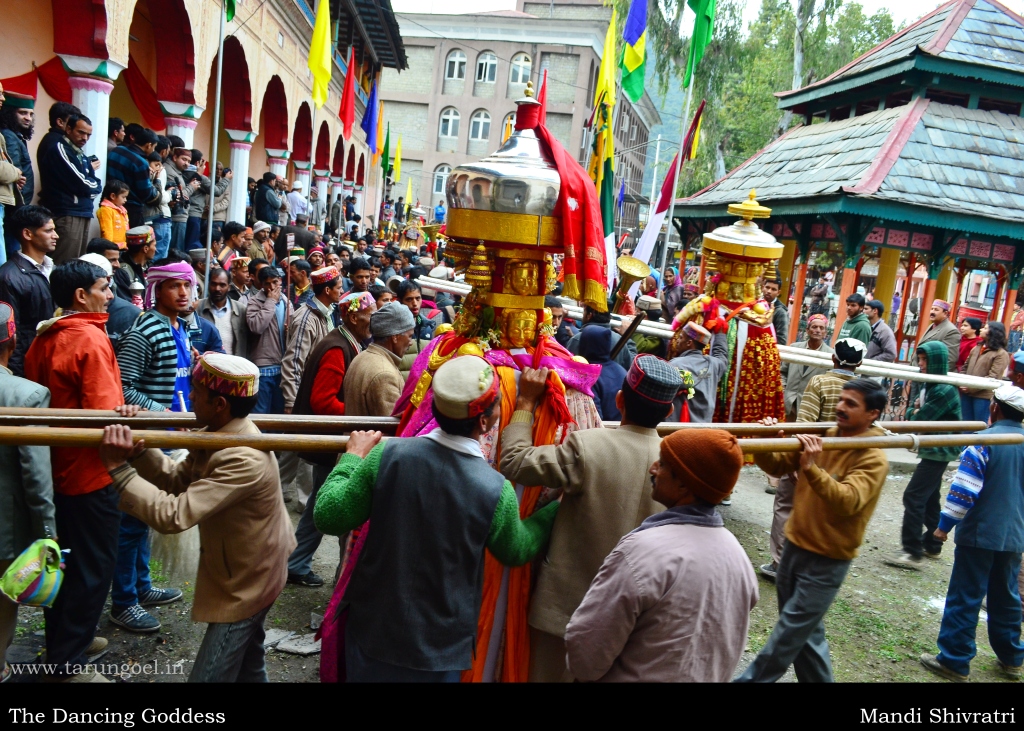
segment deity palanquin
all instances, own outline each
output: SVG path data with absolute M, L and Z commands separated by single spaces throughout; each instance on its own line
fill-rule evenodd
M 774 237 L 760 229 L 751 219 L 769 217 L 770 209 L 759 205 L 752 190 L 748 201 L 728 206 L 729 214 L 743 217 L 731 225 L 718 228 L 702 237 L 707 278 L 703 295 L 692 300 L 674 319 L 674 328 L 694 318 L 710 330 L 720 332 L 727 330 L 731 365 L 719 386 L 714 422 L 750 422 L 767 417 L 784 420 L 784 405 L 780 369 L 781 362 L 772 321 L 772 308 L 761 298 L 759 280 L 777 278 L 776 264 L 784 248 Z M 669 348 L 670 359 L 677 354 L 672 342 Z

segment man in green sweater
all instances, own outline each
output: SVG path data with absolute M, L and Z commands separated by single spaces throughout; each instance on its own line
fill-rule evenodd
M 345 638 L 346 673 L 348 682 L 458 682 L 462 671 L 471 667 L 482 597 L 485 547 L 504 565 L 517 566 L 530 561 L 546 543 L 559 505 L 553 502 L 521 521 L 514 487 L 485 461 L 479 441 L 499 419 L 500 392 L 497 374 L 484 359 L 469 355 L 453 358 L 439 368 L 433 378 L 433 414 L 439 427 L 423 437 L 392 439 L 381 445 L 381 432 L 352 432 L 346 451 L 318 494 L 314 512 L 315 526 L 325 534 L 341 536 L 369 520 L 368 533 L 343 601 L 349 610 Z
M 866 345 L 871 340 L 872 330 L 870 322 L 865 312 L 866 301 L 863 295 L 854 293 L 846 298 L 846 306 L 847 318 L 842 327 L 837 339 L 852 338 L 860 341 Z

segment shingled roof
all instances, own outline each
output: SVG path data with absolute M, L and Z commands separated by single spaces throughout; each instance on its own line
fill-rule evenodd
M 889 76 L 905 73 L 918 60 L 935 59 L 963 63 L 975 67 L 975 72 L 1010 71 L 1019 76 L 1019 85 L 1024 85 L 1024 19 L 995 0 L 950 0 L 919 20 L 822 80 L 796 90 L 778 92 L 780 107 L 787 108 L 798 104 L 809 97 L 826 93 L 832 87 L 848 86 L 845 82 L 864 80 L 876 81 Z
M 753 187 L 760 202 L 784 212 L 803 213 L 854 210 L 924 225 L 939 225 L 938 216 L 958 218 L 956 225 L 979 232 L 993 233 L 993 225 L 977 226 L 980 217 L 1003 226 L 1011 221 L 1024 233 L 1024 123 L 1024 117 L 943 104 L 922 98 L 902 107 L 873 112 L 850 119 L 796 127 L 716 183 L 694 195 L 677 202 L 677 214 L 687 219 L 699 213 L 712 216 L 729 204 L 743 199 Z M 882 211 L 879 206 L 853 206 L 849 203 L 902 204 Z

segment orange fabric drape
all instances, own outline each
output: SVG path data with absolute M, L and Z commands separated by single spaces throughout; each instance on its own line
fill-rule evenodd
M 532 564 L 528 564 L 510 569 L 510 573 L 505 620 L 505 646 L 500 671 L 501 682 L 526 682 L 529 674 L 530 646 L 527 620 L 532 582 Z M 483 595 L 478 625 L 476 651 L 472 667 L 462 673 L 462 682 L 482 682 L 485 664 L 504 568 L 487 550 L 485 560 Z M 559 424 L 551 399 L 545 399 L 535 413 L 533 440 L 535 446 L 552 444 Z M 499 366 L 496 370 L 500 379 L 502 397 L 499 433 L 507 426 L 515 409 L 516 394 L 515 368 Z M 520 517 L 525 518 L 533 513 L 542 488 L 538 486 L 525 486 L 520 502 Z M 552 385 L 564 392 L 564 385 L 556 373 L 551 372 Z M 500 439 L 495 446 L 494 464 L 500 462 Z

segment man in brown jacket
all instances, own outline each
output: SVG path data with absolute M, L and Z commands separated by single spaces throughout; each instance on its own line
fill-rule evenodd
M 565 629 L 604 561 L 622 537 L 661 509 L 651 496 L 648 469 L 659 457 L 660 439 L 655 428 L 668 414 L 683 382 L 678 370 L 653 355 L 636 357 L 615 400 L 623 418 L 618 429 L 593 429 L 573 432 L 560 445 L 532 446 L 533 412 L 543 396 L 549 370 L 525 368 L 520 378 L 515 413 L 501 435 L 501 472 L 513 483 L 542 486 L 563 490 L 562 505 L 552 531 L 550 547 L 541 568 L 528 619 L 531 629 L 530 682 L 571 682 L 573 678 L 566 665 Z
M 409 308 L 397 302 L 389 302 L 370 316 L 370 329 L 374 342 L 354 358 L 344 379 L 345 414 L 349 416 L 390 416 L 403 389 L 405 380 L 399 369 L 403 356 L 411 343 L 415 320 Z
M 786 542 L 776 576 L 779 619 L 766 644 L 737 682 L 775 682 L 793 665 L 799 682 L 832 682 L 833 675 L 823 619 L 830 607 L 863 540 L 865 528 L 877 504 L 889 465 L 882 449 L 822 450 L 822 437 L 809 435 L 796 435 L 802 446 L 801 452 L 755 454 L 755 463 L 770 475 L 780 476 L 796 471 L 798 475 L 792 513 L 785 527 Z M 860 377 L 844 384 L 835 411 L 837 427 L 827 430 L 826 436 L 853 437 L 882 436 L 882 429 L 872 425 L 885 408 L 887 398 L 884 389 L 874 381 Z
M 201 553 L 192 616 L 195 621 L 209 623 L 189 678 L 191 682 L 267 682 L 263 646 L 265 617 L 286 583 L 288 555 L 296 545 L 282 497 L 274 453 L 246 447 L 190 451 L 184 461 L 176 464 L 158 449 L 146 450 L 143 442 L 133 445 L 129 426 L 110 426 L 105 429 L 100 455 L 121 497 L 120 508 L 163 533 L 178 533 L 200 524 Z M 197 422 L 208 431 L 232 434 L 259 434 L 258 428 L 247 418 L 258 398 L 259 368 L 240 357 L 208 352 L 201 356 L 194 370 L 190 400 Z

